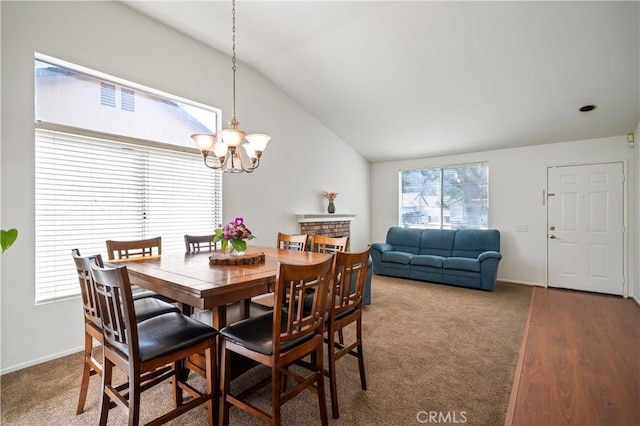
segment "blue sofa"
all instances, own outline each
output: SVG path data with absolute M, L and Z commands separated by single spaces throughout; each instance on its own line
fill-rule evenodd
M 448 284 L 491 291 L 493 291 L 496 282 L 498 265 L 502 257 L 500 250 L 500 234 L 498 230 L 447 230 L 392 227 L 387 232 L 386 243 L 372 243 L 371 257 L 373 261 L 373 270 L 375 274 Z

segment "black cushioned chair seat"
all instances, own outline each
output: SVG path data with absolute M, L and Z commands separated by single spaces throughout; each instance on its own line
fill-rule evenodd
M 311 311 L 313 302 L 313 294 L 306 294 L 304 302 L 304 312 L 303 310 L 304 315 L 309 315 Z M 348 309 L 337 314 L 335 318 L 336 320 L 347 316 L 355 311 L 356 307 Z M 327 298 L 327 303 L 326 308 L 327 312 L 325 315 L 325 320 L 328 320 L 329 311 L 331 307 L 331 300 Z M 338 299 L 335 302 L 336 306 L 338 303 Z
M 139 287 L 133 286 L 132 291 L 133 299 L 135 300 L 150 297 L 152 297 L 170 304 L 172 303 L 176 303 L 176 301 L 168 297 L 159 294 L 149 290 L 144 289 Z
M 144 297 L 139 299 L 134 299 L 134 307 L 136 315 L 136 321 L 140 322 L 159 315 L 172 312 L 180 313 L 180 310 L 175 306 L 171 304 L 154 297 Z
M 138 323 L 138 336 L 141 362 L 144 362 L 191 346 L 215 336 L 217 332 L 214 328 L 186 316 L 180 313 L 173 312 L 157 316 Z
M 226 327 L 219 332 L 228 340 L 245 347 L 253 351 L 268 355 L 273 354 L 273 311 L 265 314 L 243 320 Z M 290 341 L 281 344 L 280 351 L 284 352 L 291 348 L 295 347 L 314 336 L 313 332 Z M 283 328 L 287 322 L 286 318 L 287 313 L 283 311 Z

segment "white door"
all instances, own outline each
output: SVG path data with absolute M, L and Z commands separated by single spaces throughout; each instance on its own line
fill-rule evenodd
M 622 295 L 624 291 L 624 257 L 623 196 L 624 176 L 622 162 L 590 165 L 552 167 L 548 168 L 548 228 L 547 232 L 548 254 L 548 286 L 618 295 Z

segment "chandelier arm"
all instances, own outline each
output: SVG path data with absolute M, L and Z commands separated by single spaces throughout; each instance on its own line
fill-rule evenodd
M 205 166 L 211 169 L 215 170 L 224 168 L 228 160 L 229 156 L 225 157 L 224 161 L 220 162 L 218 158 L 218 164 L 220 165 L 211 164 L 207 161 L 210 157 L 208 151 L 201 151 L 202 153 Z
M 239 157 L 241 167 L 244 172 L 250 173 L 254 171 L 258 166 L 258 164 L 252 162 L 252 163 L 251 167 L 249 167 L 245 166 L 245 161 L 242 154 L 239 151 L 238 154 L 238 159 Z

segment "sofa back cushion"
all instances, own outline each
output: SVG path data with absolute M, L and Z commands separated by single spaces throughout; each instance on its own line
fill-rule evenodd
M 422 232 L 419 255 L 433 255 L 445 257 L 451 257 L 454 243 L 455 230 L 425 229 Z
M 457 230 L 455 235 L 452 253 L 452 257 L 462 257 L 475 258 L 481 253 L 487 251 L 500 251 L 500 234 L 498 230 L 494 229 L 490 229 L 488 230 Z
M 392 245 L 394 251 L 401 251 L 414 254 L 418 254 L 420 248 L 420 244 L 422 229 L 407 228 L 399 227 L 390 227 L 387 233 L 386 243 Z

